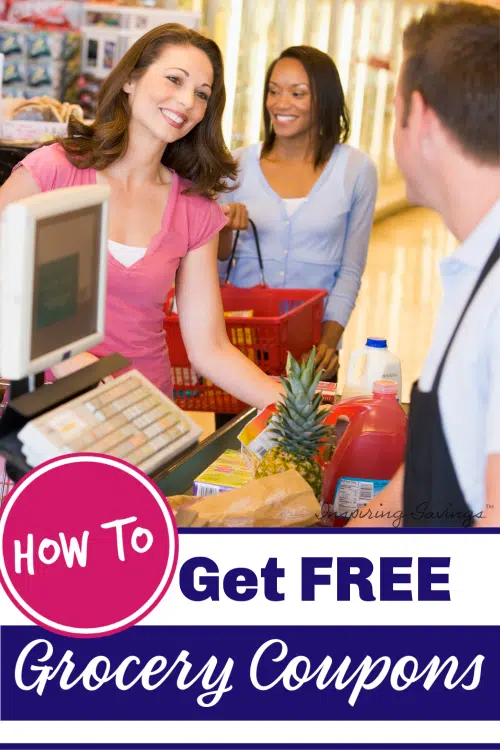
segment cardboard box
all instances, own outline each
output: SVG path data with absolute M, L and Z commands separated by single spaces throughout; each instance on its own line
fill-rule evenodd
M 274 436 L 270 433 L 272 417 L 276 414 L 276 409 L 273 404 L 259 413 L 254 419 L 247 423 L 241 432 L 238 436 L 240 443 L 242 456 L 247 466 L 254 475 L 260 462 L 266 453 L 275 446 L 275 441 Z
M 55 122 L 41 122 L 24 120 L 4 120 L 0 122 L 0 136 L 2 140 L 35 143 L 45 140 L 51 140 L 56 136 L 64 136 L 67 132 L 67 124 Z
M 210 495 L 214 495 L 242 487 L 249 483 L 253 479 L 253 475 L 239 452 L 232 450 L 227 450 L 194 481 L 194 495 L 197 497 Z

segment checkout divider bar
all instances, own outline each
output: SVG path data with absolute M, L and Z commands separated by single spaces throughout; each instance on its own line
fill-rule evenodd
M 222 453 L 228 449 L 239 450 L 238 436 L 246 424 L 257 415 L 257 410 L 252 408 L 243 412 L 189 451 L 180 456 L 175 462 L 151 477 L 166 497 L 175 495 L 188 494 L 192 489 L 195 479 L 215 461 L 219 458 Z

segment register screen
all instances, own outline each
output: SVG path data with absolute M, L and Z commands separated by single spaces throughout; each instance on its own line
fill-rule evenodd
M 31 360 L 40 357 L 96 332 L 97 328 L 99 254 L 100 205 L 37 221 L 36 236 L 31 349 Z

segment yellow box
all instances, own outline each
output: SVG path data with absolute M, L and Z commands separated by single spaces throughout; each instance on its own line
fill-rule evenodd
M 194 496 L 200 496 L 213 495 L 239 488 L 252 481 L 253 475 L 246 465 L 239 451 L 231 450 L 227 450 L 194 481 Z

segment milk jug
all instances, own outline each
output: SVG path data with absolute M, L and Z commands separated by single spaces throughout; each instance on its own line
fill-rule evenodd
M 374 381 L 385 380 L 395 381 L 398 385 L 398 400 L 401 401 L 401 363 L 399 358 L 388 350 L 386 340 L 379 338 L 368 338 L 365 347 L 351 353 L 345 384 L 342 394 L 342 399 L 371 394 Z

